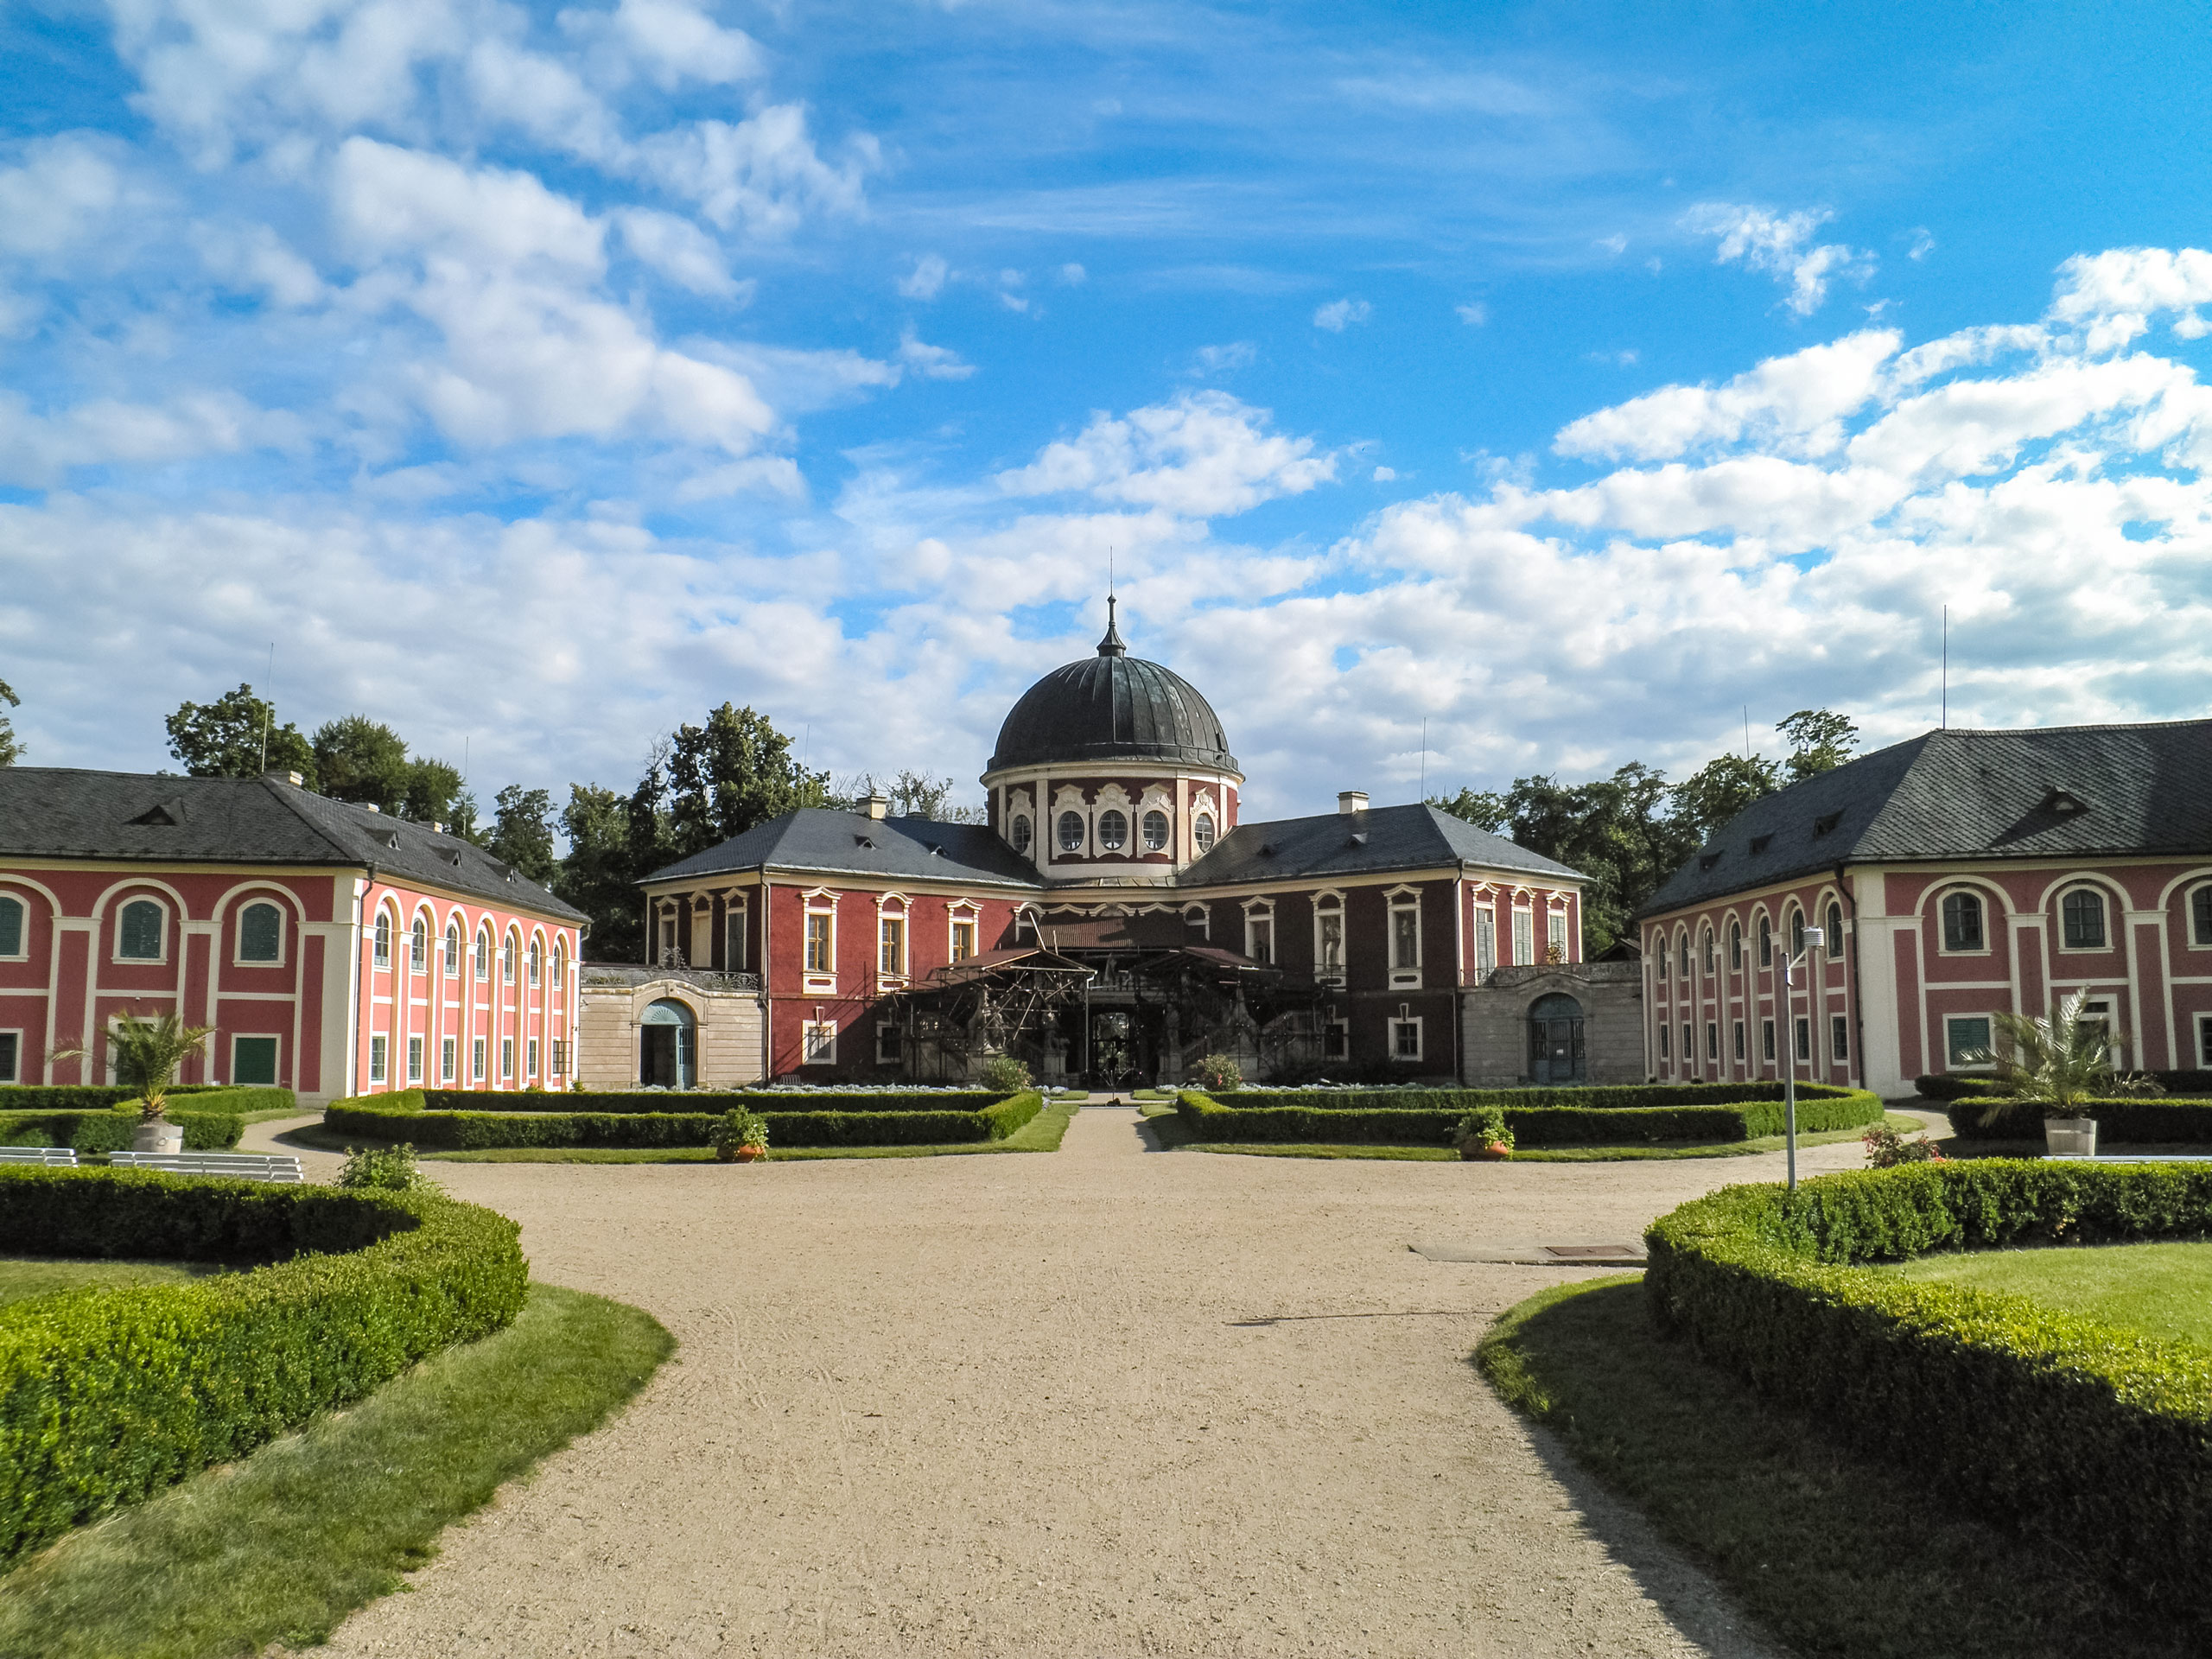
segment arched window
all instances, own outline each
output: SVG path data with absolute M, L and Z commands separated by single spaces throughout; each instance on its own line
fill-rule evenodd
M 1193 838 L 1198 851 L 1202 855 L 1209 852 L 1215 843 L 1216 836 L 1214 821 L 1211 813 L 1200 812 L 1193 821 Z
M 151 899 L 138 899 L 124 906 L 118 921 L 117 956 L 129 960 L 159 960 L 162 955 L 163 908 Z
M 23 925 L 25 912 L 22 904 L 15 898 L 0 896 L 0 957 L 16 957 L 25 954 Z
M 1762 915 L 1758 920 L 1757 931 L 1758 963 L 1762 968 L 1772 966 L 1772 938 L 1770 925 L 1767 918 Z
M 1840 904 L 1832 900 L 1827 908 L 1825 950 L 1830 957 L 1840 956 L 1843 950 L 1843 919 Z
M 429 950 L 429 929 L 427 918 L 418 916 L 413 922 L 410 931 L 410 970 L 420 975 L 427 970 Z
M 514 984 L 516 977 L 516 942 L 512 934 L 508 934 L 503 941 L 500 953 L 501 979 L 503 983 Z
M 2190 898 L 2192 942 L 2199 946 L 2212 946 L 2212 884 L 2196 888 Z M 0 929 L 4 929 L 4 921 L 0 921 Z M 4 950 L 0 950 L 0 954 L 10 954 Z
M 1111 851 L 1122 851 L 1127 842 L 1128 822 L 1124 814 L 1118 810 L 1109 810 L 1101 814 L 1097 822 L 1098 839 L 1103 849 Z
M 2066 893 L 2063 903 L 2063 944 L 2069 949 L 2103 949 L 2107 942 L 2104 899 L 2102 894 L 2094 888 L 2080 887 Z
M 1060 814 L 1058 822 L 1058 840 L 1062 852 L 1079 852 L 1084 845 L 1084 827 L 1082 814 L 1070 810 Z
M 1155 852 L 1164 849 L 1167 845 L 1170 827 L 1166 814 L 1158 810 L 1151 810 L 1144 814 L 1141 822 L 1143 844 L 1147 850 Z
M 475 940 L 474 971 L 475 978 L 479 982 L 488 980 L 490 972 L 490 943 L 488 931 L 480 930 Z
M 1669 974 L 1669 954 L 1663 935 L 1654 935 L 1651 946 L 1651 953 L 1656 962 L 1656 978 L 1661 982 L 1668 981 Z
M 1690 940 L 1686 930 L 1679 935 L 1677 943 L 1680 971 L 1686 979 L 1690 974 L 1692 968 Z
M 1805 921 L 1802 911 L 1793 905 L 1789 912 L 1787 931 L 1789 942 L 1789 954 L 1793 959 L 1802 955 L 1805 949 L 1804 933 Z
M 552 983 L 555 989 L 563 988 L 565 982 L 565 940 L 556 943 L 552 956 Z M 738 971 L 734 968 L 731 971 Z
M 460 973 L 462 953 L 461 932 L 458 922 L 449 922 L 445 936 L 444 957 L 444 969 L 447 977 L 456 977 Z
M 374 922 L 372 939 L 372 963 L 377 967 L 388 967 L 391 963 L 391 923 L 389 912 L 380 911 Z
M 1702 940 L 1703 970 L 1709 976 L 1714 972 L 1716 965 L 1715 938 L 1709 924 L 1703 931 Z
M 542 983 L 542 945 L 539 940 L 533 937 L 528 947 L 528 983 L 534 988 Z
M 265 902 L 254 902 L 243 906 L 238 919 L 238 959 L 244 963 L 273 963 L 281 960 L 282 917 L 276 906 Z
M 1743 966 L 1743 933 L 1740 921 L 1732 919 L 1729 925 L 1729 964 L 1732 971 L 1739 971 Z
M 1941 904 L 1943 947 L 1947 951 L 1980 951 L 1985 948 L 1984 908 L 1979 893 L 1962 890 L 1947 894 Z
M 1012 843 L 1016 852 L 1026 855 L 1030 851 L 1033 837 L 1031 821 L 1027 814 L 1019 814 L 1014 818 L 1012 827 Z

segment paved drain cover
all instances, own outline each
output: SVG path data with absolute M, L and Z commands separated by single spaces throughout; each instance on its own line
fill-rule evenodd
M 1640 1247 L 1619 1244 L 1591 1244 L 1587 1245 L 1549 1245 L 1541 1247 L 1554 1255 L 1569 1258 L 1640 1256 L 1645 1254 Z
M 1442 1262 L 1551 1266 L 1555 1265 L 1641 1267 L 1646 1265 L 1647 1254 L 1641 1243 L 1554 1244 L 1511 1243 L 1493 1244 L 1466 1244 L 1425 1242 L 1411 1243 L 1408 1249 L 1430 1261 Z

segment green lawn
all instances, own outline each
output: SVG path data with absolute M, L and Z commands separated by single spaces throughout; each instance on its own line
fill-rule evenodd
M 0 1257 L 0 1306 L 35 1297 L 92 1286 L 130 1287 L 182 1282 L 222 1269 L 208 1264 L 166 1261 L 90 1260 Z
M 1663 1536 L 1710 1571 L 1753 1618 L 1807 1659 L 2177 1659 L 2212 1650 L 2212 1625 L 2190 1631 L 2131 1628 L 2132 1608 L 2094 1581 L 1978 1520 L 1946 1512 L 1936 1493 L 1905 1470 L 1865 1461 L 1824 1440 L 1815 1424 L 1767 1406 L 1750 1388 L 1696 1361 L 1685 1344 L 1661 1340 L 1649 1325 L 1642 1283 L 1631 1276 L 1553 1287 L 1510 1310 L 1478 1349 L 1476 1362 L 1508 1402 L 1546 1425 L 1586 1473 L 1640 1509 Z
M 2152 1336 L 2212 1347 L 2212 1243 L 2153 1243 L 2070 1248 L 2060 1247 L 1938 1254 L 1894 1265 L 1885 1269 L 1910 1279 L 1946 1282 L 1979 1289 L 2020 1294 L 2058 1308 L 2138 1330 Z
M 769 1162 L 852 1158 L 900 1158 L 1057 1151 L 1080 1103 L 1063 1099 L 1046 1105 L 1030 1122 L 1003 1140 L 972 1142 L 852 1147 L 771 1147 Z M 423 1161 L 633 1164 L 712 1163 L 715 1153 L 709 1147 L 644 1148 L 516 1147 L 422 1152 Z M 318 1125 L 292 1132 L 303 1144 L 334 1151 L 364 1143 L 391 1144 L 359 1135 L 340 1135 Z
M 233 1659 L 277 1643 L 300 1647 L 320 1642 L 350 1611 L 404 1585 L 402 1574 L 434 1557 L 440 1532 L 487 1502 L 500 1485 L 600 1423 L 638 1390 L 673 1349 L 673 1338 L 646 1313 L 618 1302 L 539 1284 L 509 1330 L 429 1359 L 356 1405 L 99 1523 L 73 1533 L 0 1580 L 0 1654 L 10 1659 Z

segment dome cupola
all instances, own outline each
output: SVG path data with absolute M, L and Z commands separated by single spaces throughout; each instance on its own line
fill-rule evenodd
M 1191 683 L 1162 665 L 1129 656 L 1114 620 L 1115 601 L 1110 596 L 1109 627 L 1094 657 L 1062 666 L 1037 681 L 1017 702 L 1002 725 L 986 775 L 1016 767 L 1135 760 L 1238 772 L 1216 713 Z

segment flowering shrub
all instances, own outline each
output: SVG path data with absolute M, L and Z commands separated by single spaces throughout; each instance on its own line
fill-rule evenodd
M 410 1143 L 384 1148 L 346 1148 L 346 1160 L 336 1181 L 341 1188 L 407 1192 L 431 1186 L 430 1181 L 417 1167 L 416 1148 Z
M 1471 1141 L 1484 1147 L 1500 1143 L 1510 1151 L 1516 1147 L 1515 1135 L 1508 1125 L 1502 1108 L 1492 1105 L 1479 1108 L 1462 1118 L 1453 1131 L 1452 1138 L 1455 1144 L 1464 1144 Z
M 1243 1083 L 1241 1069 L 1235 1056 L 1217 1052 L 1206 1054 L 1198 1064 L 1196 1070 L 1200 1084 L 1207 1092 L 1217 1094 L 1237 1090 Z
M 1860 1138 L 1867 1149 L 1868 1164 L 1873 1168 L 1888 1168 L 1916 1163 L 1948 1161 L 1937 1146 L 1923 1135 L 1907 1142 L 1896 1129 L 1884 1123 L 1869 1130 Z
M 710 1143 L 725 1162 L 733 1159 L 741 1148 L 765 1154 L 767 1147 L 768 1124 L 765 1116 L 741 1108 L 734 1108 L 722 1115 L 711 1134 Z
M 1031 1077 L 1027 1065 L 1014 1056 L 1001 1054 L 988 1058 L 982 1066 L 979 1080 L 986 1089 L 1004 1093 L 1012 1093 L 1029 1088 Z

